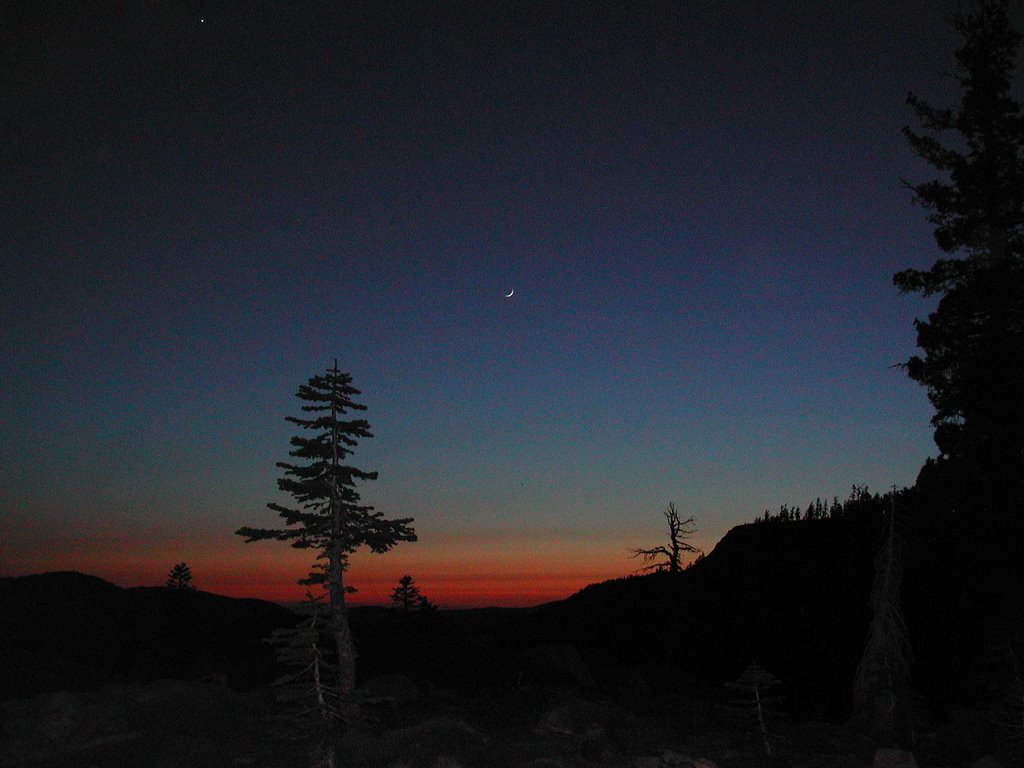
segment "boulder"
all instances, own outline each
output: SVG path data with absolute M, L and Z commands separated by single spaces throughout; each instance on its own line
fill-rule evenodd
M 67 753 L 102 745 L 131 741 L 141 736 L 133 717 L 132 701 L 119 691 L 102 690 L 93 692 L 79 693 L 63 691 L 40 694 L 28 700 L 13 700 L 0 705 L 0 720 L 3 724 L 3 737 L 0 741 L 0 765 L 17 764 L 22 761 L 50 759 Z
M 371 698 L 388 700 L 399 706 L 419 700 L 422 696 L 421 691 L 409 677 L 400 673 L 389 673 L 375 676 L 366 680 L 360 688 Z
M 594 677 L 599 691 L 603 694 L 611 697 L 616 700 L 629 703 L 637 703 L 649 701 L 653 695 L 650 685 L 641 671 L 624 667 L 604 667 L 594 671 Z
M 615 730 L 622 722 L 624 715 L 618 708 L 607 704 L 583 701 L 571 701 L 548 710 L 543 713 L 534 732 L 540 734 L 556 734 L 582 736 L 599 732 L 603 733 Z
M 580 756 L 590 763 L 608 764 L 616 762 L 621 752 L 617 745 L 613 742 L 604 728 L 599 726 L 595 726 L 578 740 L 577 749 Z
M 664 768 L 692 768 L 694 762 L 692 758 L 687 755 L 669 750 L 665 750 L 662 755 L 660 765 Z
M 384 737 L 383 752 L 391 759 L 388 764 L 406 766 L 410 768 L 431 768 L 478 763 L 487 741 L 485 736 L 461 720 L 449 718 L 433 718 L 412 726 L 387 733 Z
M 917 768 L 916 760 L 912 752 L 895 748 L 881 748 L 875 751 L 873 762 L 873 768 Z

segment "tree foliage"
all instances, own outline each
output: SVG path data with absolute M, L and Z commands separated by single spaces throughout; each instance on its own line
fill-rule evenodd
M 916 321 L 917 343 L 923 354 L 912 356 L 904 366 L 910 378 L 924 386 L 935 411 L 932 421 L 941 460 L 959 465 L 969 475 L 1018 499 L 1024 470 L 1024 116 L 1011 91 L 1020 36 L 1008 19 L 1008 0 L 980 0 L 971 12 L 956 15 L 953 24 L 964 40 L 957 52 L 954 76 L 962 89 L 959 106 L 937 109 L 911 93 L 908 100 L 924 131 L 903 130 L 913 150 L 939 172 L 942 177 L 910 185 L 916 200 L 928 209 L 938 247 L 951 256 L 938 259 L 929 270 L 906 269 L 893 276 L 899 290 L 939 296 L 937 307 L 926 319 Z
M 169 572 L 166 583 L 167 588 L 179 590 L 191 590 L 196 588 L 191 584 L 193 577 L 190 568 L 185 562 L 181 562 L 174 565 Z
M 681 559 L 683 553 L 701 553 L 700 549 L 691 545 L 686 541 L 695 532 L 693 516 L 683 521 L 673 502 L 663 512 L 668 525 L 669 533 L 668 545 L 661 545 L 651 548 L 629 548 L 632 558 L 641 558 L 645 564 L 637 571 L 657 571 L 666 570 L 671 573 L 677 573 L 683 570 Z
M 344 568 L 349 555 L 363 545 L 378 553 L 386 552 L 400 541 L 416 541 L 410 518 L 388 520 L 371 506 L 362 505 L 357 482 L 376 480 L 379 473 L 365 471 L 341 462 L 352 454 L 360 439 L 372 437 L 369 424 L 365 419 L 341 419 L 343 415 L 367 408 L 351 399 L 362 393 L 352 385 L 350 374 L 339 371 L 336 364 L 323 375 L 315 376 L 299 388 L 296 396 L 305 403 L 300 409 L 310 417 L 284 417 L 287 421 L 309 431 L 311 436 L 298 435 L 291 437 L 289 455 L 306 463 L 276 462 L 284 474 L 278 481 L 279 489 L 293 496 L 298 505 L 289 507 L 274 502 L 266 505 L 284 519 L 286 527 L 281 529 L 240 528 L 237 532 L 249 542 L 266 539 L 289 540 L 293 547 L 321 550 L 316 559 L 329 561 L 336 553 L 340 567 Z M 320 563 L 301 584 L 318 584 L 327 581 L 329 568 Z

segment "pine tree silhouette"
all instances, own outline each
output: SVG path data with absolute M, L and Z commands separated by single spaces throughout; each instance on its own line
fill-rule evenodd
M 267 504 L 285 520 L 285 527 L 278 529 L 241 528 L 235 532 L 248 542 L 263 540 L 289 541 L 294 548 L 318 550 L 317 561 L 307 578 L 300 580 L 303 585 L 323 584 L 330 596 L 329 628 L 334 637 L 338 675 L 337 683 L 344 720 L 351 720 L 358 716 L 358 705 L 355 694 L 355 649 L 348 618 L 345 595 L 353 590 L 343 582 L 349 555 L 363 545 L 378 553 L 386 552 L 400 541 L 416 541 L 411 518 L 387 519 L 372 507 L 362 504 L 356 483 L 377 479 L 377 473 L 364 471 L 342 463 L 362 439 L 372 437 L 369 423 L 362 419 L 343 418 L 354 411 L 363 411 L 367 407 L 352 400 L 361 392 L 352 385 L 352 376 L 339 371 L 336 360 L 334 366 L 300 386 L 296 396 L 304 403 L 300 408 L 309 417 L 286 417 L 287 421 L 311 432 L 312 436 L 292 436 L 289 454 L 304 463 L 277 462 L 284 474 L 278 481 L 279 489 L 293 496 L 298 506 L 288 507 L 275 503 Z
M 192 584 L 193 577 L 190 568 L 184 561 L 173 566 L 168 575 L 166 583 L 166 588 L 181 590 L 192 590 L 196 588 Z

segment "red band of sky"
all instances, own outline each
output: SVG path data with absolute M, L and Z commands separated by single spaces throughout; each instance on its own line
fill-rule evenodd
M 499 606 L 530 606 L 566 598 L 589 584 L 630 574 L 639 563 L 628 558 L 627 542 L 610 539 L 595 546 L 553 536 L 544 541 L 530 536 L 531 543 L 513 542 L 504 536 L 468 541 L 453 535 L 449 540 L 400 545 L 382 556 L 360 551 L 353 556 L 345 581 L 358 589 L 350 598 L 351 605 L 388 605 L 391 592 L 403 575 L 411 574 L 426 597 L 443 608 Z M 185 534 L 155 538 L 149 542 L 128 539 L 117 532 L 81 534 L 65 547 L 18 551 L 12 548 L 5 559 L 4 576 L 72 569 L 98 576 L 121 586 L 162 586 L 172 565 L 183 561 L 189 564 L 196 588 L 219 594 L 284 602 L 301 600 L 308 588 L 296 582 L 310 571 L 316 553 L 275 542 L 244 543 L 240 537 L 224 534 L 199 538 Z

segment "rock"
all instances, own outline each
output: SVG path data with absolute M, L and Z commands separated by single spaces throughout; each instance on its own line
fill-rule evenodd
M 568 684 L 591 688 L 595 686 L 595 680 L 575 648 L 567 643 L 556 643 L 532 646 L 523 651 L 518 658 L 522 678 L 534 683 L 545 684 Z
M 483 735 L 461 720 L 446 718 L 433 718 L 416 725 L 390 732 L 385 736 L 384 753 L 390 757 L 389 765 L 402 765 L 411 768 L 441 768 L 468 763 L 476 763 L 487 740 Z
M 516 668 L 509 656 L 498 648 L 477 639 L 422 628 L 398 629 L 387 626 L 367 627 L 360 635 L 360 669 L 369 677 L 387 673 L 400 672 L 411 676 L 422 689 L 428 682 L 436 688 L 445 688 L 476 691 L 483 687 L 508 685 L 515 680 Z
M 917 768 L 917 764 L 913 753 L 908 751 L 894 748 L 883 748 L 876 750 L 873 760 L 873 768 Z
M 366 680 L 361 687 L 368 696 L 374 699 L 388 699 L 400 706 L 420 699 L 422 695 L 420 690 L 407 675 L 399 673 L 393 673 L 379 675 Z
M 35 651 L 18 647 L 0 638 L 0 669 L 4 670 L 0 678 L 0 701 L 28 698 L 44 692 L 54 692 L 67 689 L 78 690 L 100 687 L 106 679 L 102 671 L 61 657 L 51 652 Z
M 605 667 L 594 671 L 593 675 L 596 681 L 598 689 L 602 694 L 610 696 L 615 700 L 633 703 L 648 701 L 652 696 L 652 691 L 644 675 L 640 671 L 623 667 Z
M 621 723 L 624 716 L 616 707 L 606 704 L 582 701 L 572 701 L 544 712 L 534 732 L 542 734 L 584 735 L 612 730 Z
M 986 755 L 971 763 L 970 768 L 1002 768 L 1002 763 L 997 759 L 991 755 Z
M 718 768 L 717 764 L 711 760 L 707 758 L 697 758 L 693 763 L 693 768 Z
M 566 768 L 565 763 L 557 758 L 542 757 L 529 760 L 526 762 L 518 764 L 515 768 Z
M 3 723 L 3 744 L 0 748 L 0 765 L 30 760 L 51 759 L 59 755 L 103 745 L 136 740 L 142 735 L 132 717 L 132 701 L 120 691 L 101 690 L 95 692 L 75 693 L 64 691 L 40 694 L 31 699 L 6 702 L 0 707 L 0 719 Z
M 665 750 L 661 757 L 661 764 L 662 768 L 692 768 L 694 762 L 692 758 L 686 755 L 669 750 Z
M 604 728 L 594 727 L 585 734 L 577 747 L 578 753 L 588 761 L 607 764 L 615 761 L 619 754 L 619 751 L 609 738 Z
M 112 683 L 88 692 L 59 692 L 0 703 L 0 765 L 79 766 L 190 765 L 281 765 L 275 759 L 283 753 L 291 760 L 294 745 L 280 740 L 279 733 L 294 737 L 294 728 L 281 725 L 282 718 L 271 718 L 270 702 L 237 693 L 226 687 L 199 682 L 166 680 L 147 685 Z M 152 756 L 166 757 L 153 763 Z

